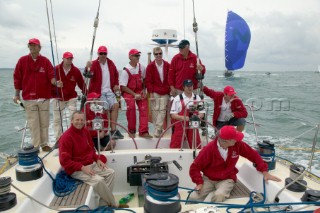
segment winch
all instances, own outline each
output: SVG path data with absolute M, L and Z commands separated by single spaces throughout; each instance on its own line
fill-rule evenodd
M 180 200 L 180 195 L 178 191 L 179 178 L 175 175 L 168 173 L 155 173 L 146 177 L 145 188 L 146 192 L 144 209 L 145 213 L 175 213 L 180 212 L 181 208 L 180 202 L 177 200 Z M 174 201 L 169 201 L 168 199 L 172 199 Z
M 176 160 L 165 162 L 161 162 L 162 157 L 154 157 L 150 155 L 146 155 L 144 160 L 140 162 L 137 162 L 137 158 L 138 157 L 134 156 L 134 165 L 127 168 L 127 182 L 132 186 L 138 186 L 139 190 L 144 197 L 144 209 L 145 213 L 175 213 L 180 212 L 181 208 L 180 201 L 180 195 L 178 191 L 179 178 L 175 175 L 169 173 L 168 166 L 169 163 L 173 163 L 180 171 L 182 168 Z
M 16 195 L 15 193 L 10 192 L 11 184 L 11 178 L 9 177 L 0 177 L 0 211 L 5 211 L 15 206 L 17 202 Z
M 257 150 L 262 158 L 268 165 L 268 170 L 272 170 L 275 169 L 276 164 L 275 157 L 275 153 L 274 144 L 272 143 L 268 140 L 263 140 L 261 144 L 261 142 L 258 143 L 258 150 Z
M 304 179 L 303 181 L 304 176 L 303 174 L 305 170 L 305 167 L 301 165 L 297 164 L 292 164 L 294 165 L 290 165 L 290 177 L 286 178 L 285 181 L 285 185 L 291 184 L 286 188 L 289 190 L 295 192 L 304 192 L 306 189 L 307 183 Z
M 26 181 L 35 180 L 41 178 L 43 174 L 43 169 L 38 159 L 38 156 L 39 148 L 36 148 L 32 145 L 27 145 L 22 149 L 18 151 L 18 164 L 16 167 L 16 179 L 19 181 Z

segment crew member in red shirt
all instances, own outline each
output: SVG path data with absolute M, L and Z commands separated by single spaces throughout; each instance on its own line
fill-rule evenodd
M 62 134 L 62 123 L 61 119 L 64 115 L 64 110 L 67 109 L 69 113 L 69 119 L 76 110 L 77 106 L 77 99 L 78 95 L 75 89 L 77 85 L 81 89 L 83 94 L 85 91 L 85 87 L 83 78 L 81 73 L 79 69 L 72 63 L 73 59 L 73 54 L 70 52 L 64 52 L 62 61 L 63 60 L 61 64 L 55 67 L 56 75 L 56 79 L 63 82 L 63 87 L 61 88 L 53 87 L 52 91 L 53 103 L 53 120 L 54 134 L 57 142 Z
M 216 91 L 205 86 L 203 89 L 204 94 L 205 94 L 214 100 L 214 104 L 213 125 L 219 129 L 226 125 L 236 126 L 238 131 L 243 131 L 246 123 L 245 117 L 246 118 L 248 114 L 246 109 L 240 98 L 235 95 L 236 93 L 232 86 L 226 86 L 223 92 L 219 91 Z
M 111 134 L 113 139 L 123 139 L 124 137 L 116 127 L 116 125 L 118 118 L 119 104 L 116 98 L 115 92 L 120 95 L 119 78 L 119 73 L 113 61 L 107 57 L 108 51 L 106 46 L 100 46 L 97 51 L 98 57 L 96 60 L 87 62 L 86 69 L 87 71 L 90 67 L 90 71 L 93 75 L 90 82 L 89 89 L 88 93 L 94 92 L 101 95 L 100 100 L 106 102 L 104 106 L 105 110 L 110 110 L 111 130 Z
M 49 152 L 52 148 L 48 146 L 49 138 L 49 130 L 50 102 L 52 85 L 62 87 L 63 85 L 61 81 L 56 81 L 52 64 L 48 59 L 40 54 L 41 46 L 39 39 L 33 38 L 28 41 L 28 47 L 30 51 L 30 54 L 21 57 L 18 61 L 15 68 L 13 76 L 15 92 L 15 95 L 12 100 L 16 103 L 21 101 L 20 93 L 22 90 L 22 98 L 24 101 L 26 116 L 31 135 L 31 140 L 34 147 L 41 147 L 42 151 Z
M 68 130 L 64 132 L 59 141 L 59 160 L 62 167 L 69 176 L 82 181 L 92 186 L 94 191 L 100 196 L 99 206 L 107 206 L 118 207 L 118 206 L 112 193 L 114 185 L 114 180 L 115 174 L 113 169 L 106 167 L 107 158 L 103 155 L 97 155 L 95 151 L 93 142 L 90 133 L 85 127 L 85 120 L 84 113 L 80 111 L 73 112 L 71 119 L 71 125 Z M 128 207 L 128 205 L 122 206 L 119 207 Z
M 264 179 L 268 184 L 268 180 L 272 180 L 278 182 L 282 181 L 279 178 L 268 173 L 268 165 L 263 160 L 257 151 L 253 149 L 242 140 L 244 136 L 241 132 L 237 131 L 233 126 L 224 126 L 219 131 L 217 137 L 202 149 L 190 167 L 189 173 L 192 180 L 196 185 L 195 189 L 199 191 L 193 191 L 190 196 L 190 200 L 203 201 L 210 192 L 213 192 L 213 197 L 211 198 L 211 202 L 222 202 L 229 197 L 237 179 L 238 168 L 236 168 L 236 164 L 240 156 L 245 157 L 256 165 L 256 170 L 262 173 Z
M 154 126 L 154 137 L 158 137 L 162 134 L 163 130 L 163 124 L 166 120 L 167 105 L 169 100 L 170 88 L 168 82 L 168 74 L 170 65 L 167 61 L 163 60 L 163 53 L 161 47 L 156 47 L 153 49 L 153 53 L 155 60 L 149 64 L 146 69 L 146 84 L 147 90 L 150 95 L 151 106 L 152 112 L 152 118 Z
M 193 93 L 193 83 L 191 79 L 186 79 L 183 83 L 184 90 L 182 94 L 176 96 L 173 101 L 170 112 L 172 120 L 172 123 L 176 123 L 174 127 L 174 131 L 171 137 L 170 148 L 181 148 L 182 144 L 183 135 L 185 135 L 188 141 L 189 148 L 201 148 L 201 142 L 199 133 L 198 129 L 194 129 L 190 128 L 190 124 L 189 123 L 191 118 L 193 114 L 197 115 L 201 120 L 204 116 L 205 110 L 198 111 L 195 106 L 198 106 L 198 104 L 203 104 L 199 96 Z M 195 110 L 193 112 L 189 109 L 194 106 Z M 186 124 L 185 128 L 185 132 L 183 132 L 183 125 Z M 192 134 L 194 130 L 196 134 Z M 183 121 L 177 123 L 177 121 Z
M 174 56 L 171 61 L 168 79 L 169 85 L 170 85 L 171 93 L 174 96 L 183 92 L 183 81 L 187 79 L 191 79 L 193 83 L 193 90 L 197 90 L 199 85 L 198 86 L 198 81 L 195 76 L 198 71 L 200 71 L 203 77 L 206 70 L 204 65 L 202 64 L 200 58 L 199 61 L 196 55 L 190 51 L 190 44 L 188 40 L 181 40 L 178 46 L 179 48 L 179 53 Z
M 140 56 L 141 52 L 136 49 L 131 49 L 128 54 L 130 60 L 128 64 L 124 68 L 121 74 L 120 81 L 121 89 L 123 93 L 123 96 L 126 102 L 127 108 L 126 114 L 128 123 L 128 130 L 131 137 L 135 137 L 136 131 L 136 103 L 139 110 L 139 136 L 146 138 L 153 138 L 149 133 L 148 128 L 148 106 L 146 95 L 146 91 L 144 79 L 145 79 L 145 67 L 139 63 Z

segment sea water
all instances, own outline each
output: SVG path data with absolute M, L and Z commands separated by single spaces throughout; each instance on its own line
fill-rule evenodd
M 310 149 L 312 147 L 317 125 L 320 123 L 320 91 L 319 86 L 320 78 L 320 74 L 310 71 L 288 72 L 272 72 L 267 76 L 266 72 L 243 71 L 236 71 L 234 77 L 229 78 L 225 78 L 222 71 L 212 71 L 208 70 L 203 81 L 204 85 L 221 92 L 226 85 L 230 85 L 234 87 L 239 97 L 247 104 L 253 108 L 253 117 L 256 124 L 256 133 L 254 130 L 253 120 L 250 110 L 248 115 L 244 141 L 254 147 L 256 145 L 256 141 L 269 140 L 275 144 L 276 150 L 276 155 L 286 158 L 295 163 L 299 163 L 307 167 L 310 165 L 309 161 L 311 156 Z M 13 85 L 13 69 L 0 69 L 1 73 L 0 84 L 0 89 L 1 93 L 0 100 L 0 151 L 8 154 L 15 153 L 21 146 L 22 129 L 25 124 L 25 115 L 23 109 L 18 105 L 13 103 L 12 98 L 15 92 Z M 316 148 L 317 152 L 315 154 L 312 163 L 312 170 L 315 174 L 320 175 L 320 145 L 317 141 Z M 125 112 L 121 112 L 118 122 L 122 125 L 126 127 L 126 121 Z M 212 105 L 210 107 L 208 120 L 212 122 Z M 50 136 L 51 143 L 54 143 L 53 131 L 51 127 Z M 152 135 L 152 124 L 149 122 L 150 132 Z M 27 131 L 26 140 L 31 140 Z M 0 165 L 5 161 L 0 159 Z M 52 121 L 49 126 L 52 127 Z M 319 135 L 316 140 L 319 141 Z

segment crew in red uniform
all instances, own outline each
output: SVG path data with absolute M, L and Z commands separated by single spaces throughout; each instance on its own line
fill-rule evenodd
M 120 83 L 121 89 L 123 93 L 123 97 L 126 101 L 127 109 L 126 113 L 128 124 L 128 129 L 131 137 L 135 137 L 136 131 L 136 108 L 135 104 L 137 104 L 139 112 L 139 136 L 146 138 L 153 138 L 149 133 L 148 128 L 148 110 L 145 85 L 144 81 L 145 77 L 145 67 L 139 63 L 140 55 L 141 52 L 136 49 L 131 49 L 129 52 L 129 57 L 130 61 L 124 68 L 121 74 Z
M 195 189 L 199 191 L 193 191 L 190 197 L 190 200 L 203 201 L 210 192 L 214 192 L 210 202 L 222 202 L 229 197 L 237 179 L 238 168 L 236 168 L 236 164 L 240 156 L 245 157 L 256 165 L 256 170 L 262 173 L 263 176 L 267 183 L 269 179 L 280 183 L 281 179 L 268 173 L 268 165 L 263 160 L 257 151 L 253 149 L 242 140 L 244 136 L 241 132 L 237 131 L 233 126 L 224 126 L 219 131 L 216 138 L 203 148 L 190 167 L 189 173 L 192 180 L 196 185 Z
M 59 87 L 63 86 L 62 82 L 56 80 L 54 76 L 54 70 L 50 61 L 45 57 L 40 54 L 41 46 L 39 39 L 33 38 L 28 41 L 28 47 L 30 51 L 30 54 L 21 57 L 18 61 L 15 68 L 13 76 L 15 92 L 15 95 L 12 100 L 17 103 L 21 100 L 20 93 L 22 90 L 22 98 L 24 101 L 26 116 L 31 135 L 31 140 L 34 147 L 41 147 L 43 151 L 47 152 L 51 151 L 51 147 L 48 146 L 49 138 L 49 127 L 50 105 L 51 92 L 52 84 Z
M 109 125 L 111 125 L 111 134 L 113 139 L 122 139 L 125 137 L 121 133 L 116 127 L 116 123 L 118 119 L 119 104 L 116 98 L 115 92 L 120 94 L 119 79 L 119 73 L 113 61 L 107 57 L 108 53 L 108 50 L 106 46 L 100 46 L 97 51 L 98 57 L 96 60 L 87 62 L 86 70 L 90 69 L 92 76 L 89 87 L 89 93 L 94 92 L 101 95 L 100 99 L 105 102 L 104 106 L 105 110 L 110 110 L 110 118 L 113 122 Z
M 179 48 L 179 53 L 174 56 L 171 61 L 170 65 L 170 69 L 168 78 L 169 86 L 170 84 L 171 94 L 174 96 L 183 92 L 183 81 L 187 79 L 192 80 L 193 84 L 193 90 L 198 90 L 198 81 L 195 76 L 198 71 L 200 71 L 203 77 L 206 70 L 200 59 L 199 60 L 195 54 L 190 51 L 190 44 L 188 40 L 181 40 L 178 46 Z
M 200 111 L 194 110 L 194 112 L 190 111 L 190 108 L 195 106 L 203 104 L 199 96 L 193 93 L 193 82 L 190 78 L 183 81 L 183 88 L 184 90 L 182 94 L 176 96 L 173 101 L 170 112 L 172 121 L 170 122 L 175 123 L 178 121 L 182 121 L 174 125 L 174 131 L 171 137 L 170 148 L 181 148 L 182 138 L 184 134 L 188 141 L 189 148 L 194 148 L 195 144 L 197 148 L 201 148 L 201 142 L 199 134 L 198 129 L 193 129 L 189 128 L 189 124 L 192 113 L 196 114 L 199 118 L 203 118 L 205 112 L 204 110 Z M 183 127 L 184 123 L 186 124 L 185 133 L 183 133 Z M 193 138 L 193 131 L 196 131 L 195 138 Z
M 69 119 L 75 110 L 76 112 L 77 106 L 77 99 L 78 95 L 76 91 L 76 85 L 84 94 L 85 88 L 84 81 L 80 70 L 73 64 L 73 54 L 70 52 L 65 52 L 63 55 L 63 62 L 55 67 L 56 74 L 55 75 L 57 80 L 63 82 L 63 87 L 61 88 L 53 87 L 52 91 L 53 105 L 53 120 L 54 134 L 57 142 L 60 137 L 62 133 L 62 127 L 61 118 L 63 118 L 65 109 L 67 109 L 69 113 Z M 68 124 L 71 122 L 69 120 Z
M 152 118 L 154 126 L 154 136 L 159 138 L 163 131 L 163 125 L 166 120 L 167 108 L 168 103 L 169 99 L 170 89 L 168 82 L 168 74 L 170 65 L 167 61 L 163 60 L 163 53 L 161 47 L 156 47 L 153 49 L 153 53 L 155 60 L 149 64 L 146 69 L 146 84 L 147 90 L 150 95 L 151 106 L 152 112 Z
M 235 95 L 236 93 L 232 86 L 226 86 L 223 92 L 219 91 L 216 91 L 205 86 L 203 89 L 204 94 L 205 94 L 214 100 L 214 104 L 213 125 L 219 129 L 226 125 L 236 126 L 238 131 L 243 131 L 245 126 L 246 121 L 245 119 L 248 114 L 246 109 L 240 98 Z

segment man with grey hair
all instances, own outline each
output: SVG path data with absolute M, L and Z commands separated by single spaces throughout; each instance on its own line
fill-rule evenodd
M 161 47 L 156 47 L 153 49 L 153 53 L 155 60 L 149 64 L 146 69 L 146 79 L 145 81 L 147 90 L 150 95 L 152 114 L 152 118 L 154 126 L 154 136 L 159 138 L 163 131 L 163 125 L 166 120 L 167 105 L 168 105 L 170 89 L 168 82 L 168 74 L 170 65 L 167 61 L 163 60 L 163 53 Z
M 52 148 L 48 146 L 49 138 L 49 119 L 51 91 L 52 85 L 59 87 L 63 86 L 62 82 L 55 79 L 53 66 L 48 59 L 40 54 L 41 46 L 39 39 L 33 38 L 28 41 L 28 47 L 30 51 L 30 54 L 21 57 L 18 61 L 15 68 L 13 76 L 14 81 L 15 95 L 12 100 L 18 104 L 21 100 L 20 93 L 22 90 L 22 98 L 24 101 L 24 105 L 26 113 L 26 117 L 31 134 L 31 140 L 34 147 L 41 147 L 42 151 L 49 152 Z

